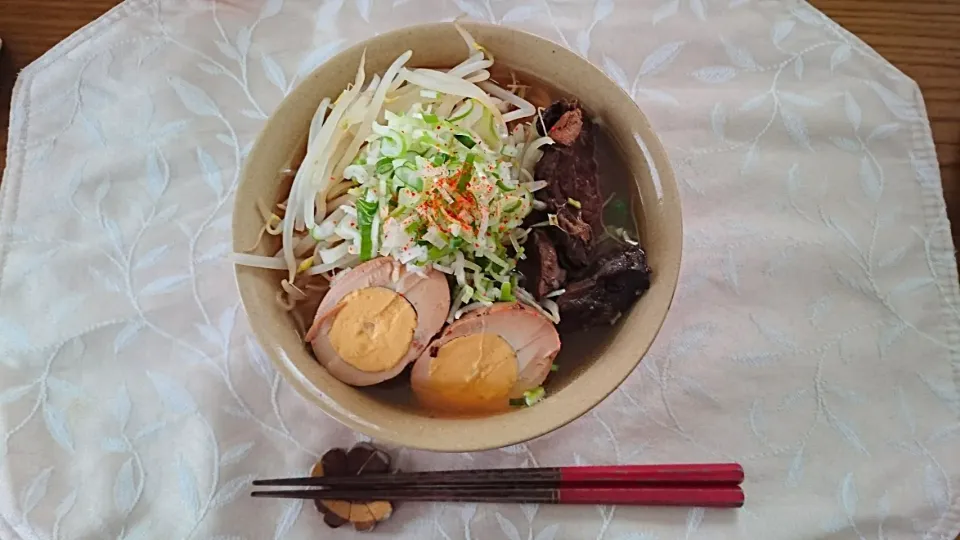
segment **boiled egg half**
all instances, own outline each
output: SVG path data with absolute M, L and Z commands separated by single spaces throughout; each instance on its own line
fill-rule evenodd
M 449 290 L 445 276 L 432 268 L 421 273 L 407 271 L 405 266 L 388 257 L 380 257 L 366 262 L 336 276 L 321 303 L 306 337 L 321 365 L 342 382 L 355 386 L 370 386 L 395 377 L 411 362 L 418 358 L 443 325 L 450 307 Z
M 421 405 L 437 412 L 460 413 L 490 412 L 507 409 L 510 400 L 522 397 L 524 392 L 540 386 L 549 374 L 551 366 L 561 346 L 560 338 L 553 324 L 535 310 L 518 303 L 499 303 L 470 312 L 447 327 L 441 335 L 429 345 L 416 361 L 411 376 L 412 389 Z

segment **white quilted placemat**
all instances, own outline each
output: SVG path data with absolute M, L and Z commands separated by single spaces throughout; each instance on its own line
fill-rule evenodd
M 230 211 L 239 168 L 264 119 L 303 74 L 349 44 L 398 26 L 465 15 L 534 31 L 591 59 L 635 97 L 662 136 L 682 182 L 686 236 L 684 268 L 676 302 L 657 344 L 628 382 L 594 411 L 565 429 L 524 445 L 473 455 L 436 455 L 396 450 L 403 469 L 635 462 L 740 461 L 747 470 L 747 505 L 740 511 L 543 506 L 403 505 L 372 537 L 417 539 L 550 539 L 785 538 L 953 538 L 960 528 L 960 397 L 958 393 L 958 278 L 931 137 L 918 87 L 861 43 L 803 3 L 738 0 L 285 0 L 129 0 L 51 51 L 22 73 L 16 87 L 0 210 L 0 537 L 5 539 L 350 538 L 353 532 L 328 530 L 310 504 L 248 499 L 247 484 L 255 477 L 304 474 L 325 448 L 351 445 L 358 437 L 304 402 L 279 378 L 250 337 L 228 264 Z

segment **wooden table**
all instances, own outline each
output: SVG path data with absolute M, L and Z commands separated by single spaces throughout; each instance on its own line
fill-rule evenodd
M 922 88 L 932 126 L 955 244 L 960 246 L 960 0 L 813 0 L 815 5 L 841 24 L 858 35 L 919 83 Z M 0 139 L 0 163 L 4 163 L 11 91 L 17 73 L 38 56 L 74 31 L 115 5 L 117 0 L 0 0 L 0 39 L 4 40 L 0 54 L 0 119 L 3 129 Z

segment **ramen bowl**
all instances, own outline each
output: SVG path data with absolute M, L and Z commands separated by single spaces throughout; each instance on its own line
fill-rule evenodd
M 489 416 L 447 417 L 418 407 L 403 384 L 358 388 L 340 382 L 315 360 L 291 316 L 275 301 L 282 272 L 237 265 L 236 277 L 243 304 L 252 329 L 262 348 L 291 386 L 334 419 L 377 440 L 424 450 L 459 452 L 499 448 L 536 438 L 567 424 L 590 410 L 616 389 L 638 365 L 658 333 L 672 302 L 680 269 L 682 238 L 681 207 L 676 183 L 665 152 L 647 120 L 630 97 L 588 61 L 550 41 L 507 27 L 464 22 L 463 26 L 504 66 L 534 86 L 540 85 L 554 97 L 575 97 L 614 145 L 626 169 L 619 189 L 629 192 L 637 228 L 652 271 L 651 287 L 614 326 L 565 335 L 556 373 L 552 373 L 545 386 L 547 398 L 537 404 Z M 236 195 L 233 222 L 233 249 L 239 252 L 255 244 L 263 224 L 257 201 L 278 202 L 286 198 L 278 173 L 297 164 L 303 157 L 311 118 L 324 97 L 335 97 L 352 82 L 364 51 L 367 74 L 382 73 L 403 51 L 414 51 L 408 66 L 446 68 L 459 64 L 467 55 L 465 44 L 451 22 L 402 28 L 358 44 L 325 62 L 293 90 L 270 117 L 247 158 Z M 278 247 L 260 243 L 255 254 L 272 255 Z

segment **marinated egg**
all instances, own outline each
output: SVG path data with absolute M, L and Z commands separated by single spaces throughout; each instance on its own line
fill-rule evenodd
M 439 332 L 445 321 L 450 305 L 449 287 L 443 274 L 431 269 L 420 273 L 407 271 L 405 266 L 388 257 L 381 257 L 364 263 L 335 277 L 328 292 L 321 303 L 306 337 L 321 365 L 342 382 L 355 386 L 370 386 L 395 377 L 424 351 L 431 338 Z
M 561 346 L 560 338 L 553 324 L 535 310 L 517 303 L 499 303 L 471 312 L 447 327 L 441 335 L 429 345 L 416 361 L 412 373 L 412 387 L 418 400 L 423 406 L 439 412 L 460 413 L 488 412 L 505 409 L 509 404 L 509 400 L 522 397 L 524 392 L 540 386 L 549 374 L 552 363 Z

